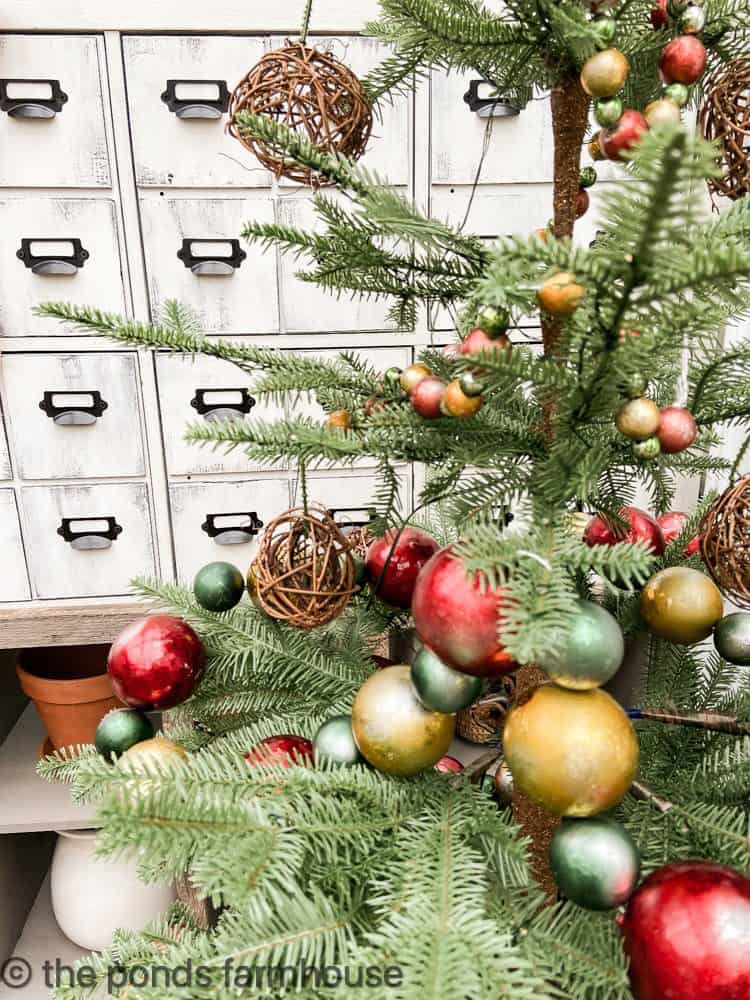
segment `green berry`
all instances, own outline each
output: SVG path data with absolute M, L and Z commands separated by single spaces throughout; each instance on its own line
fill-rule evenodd
M 594 105 L 594 115 L 598 124 L 604 128 L 613 128 L 619 121 L 623 112 L 623 103 L 621 99 L 616 97 L 605 98 L 597 100 Z
M 689 89 L 686 85 L 679 83 L 672 83 L 665 88 L 663 94 L 664 97 L 671 100 L 680 107 L 684 107 L 687 103 L 689 99 Z
M 592 166 L 585 166 L 580 170 L 579 179 L 579 186 L 583 188 L 588 188 L 594 185 L 597 179 L 597 174 L 595 168 Z
M 650 460 L 655 458 L 661 453 L 661 445 L 658 437 L 654 436 L 644 440 L 633 443 L 633 451 L 636 456 L 643 460 Z

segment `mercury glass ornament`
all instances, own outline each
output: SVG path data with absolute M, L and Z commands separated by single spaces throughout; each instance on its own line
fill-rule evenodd
M 597 98 L 612 97 L 623 87 L 627 79 L 629 70 L 628 60 L 624 54 L 615 48 L 611 48 L 598 52 L 587 60 L 582 67 L 580 79 L 583 89 L 590 97 Z
M 332 761 L 344 765 L 352 765 L 363 762 L 363 758 L 356 744 L 352 730 L 351 715 L 337 715 L 326 721 L 318 730 L 313 739 L 315 760 L 323 759 Z
M 734 664 L 744 666 L 750 666 L 750 612 L 738 612 L 724 616 L 718 623 L 714 631 L 713 639 L 716 650 L 722 658 Z
M 480 308 L 476 318 L 476 325 L 484 331 L 490 338 L 494 339 L 503 335 L 507 332 L 510 321 L 509 313 L 503 308 L 492 305 L 486 305 Z
M 511 806 L 514 792 L 514 784 L 512 772 L 504 760 L 498 766 L 494 775 L 494 795 L 499 805 L 503 807 Z
M 188 760 L 187 752 L 178 742 L 165 737 L 157 736 L 157 737 L 139 742 L 128 749 L 121 757 L 121 761 L 128 761 L 132 768 L 140 772 L 146 772 L 161 767 L 171 767 L 182 764 Z
M 98 752 L 109 759 L 113 755 L 120 756 L 136 744 L 153 738 L 155 731 L 151 722 L 145 714 L 134 709 L 114 708 L 102 718 L 97 728 L 95 736 L 95 745 Z
M 639 397 L 628 401 L 622 405 L 616 416 L 615 423 L 619 432 L 632 440 L 644 440 L 655 435 L 659 429 L 660 413 L 658 405 L 652 400 L 645 397 Z
M 664 97 L 674 102 L 680 108 L 684 107 L 687 103 L 689 99 L 689 88 L 685 85 L 681 83 L 672 83 L 665 87 L 663 94 Z
M 698 34 L 703 30 L 706 20 L 706 14 L 702 7 L 692 3 L 684 9 L 679 20 L 680 29 L 687 34 Z
M 647 581 L 641 594 L 640 610 L 643 618 L 651 633 L 678 644 L 687 645 L 698 642 L 708 637 L 723 615 L 723 601 L 721 593 L 711 578 L 698 570 L 683 566 L 675 566 L 659 571 Z
M 636 844 L 623 825 L 611 818 L 595 817 L 588 819 L 565 819 L 554 832 L 550 847 L 550 862 L 556 883 L 563 896 L 585 909 L 603 911 L 616 908 L 627 901 L 636 887 L 640 872 L 640 856 Z
M 579 187 L 588 188 L 594 185 L 597 180 L 597 174 L 595 169 L 591 166 L 585 166 L 580 169 L 579 178 Z
M 613 677 L 621 665 L 625 651 L 623 634 L 615 618 L 601 606 L 593 602 L 580 599 L 577 610 L 561 646 L 540 658 L 539 664 L 552 680 L 564 687 L 581 690 L 602 686 Z
M 468 371 L 461 375 L 459 382 L 460 390 L 468 397 L 476 397 L 481 395 L 485 387 L 483 381 L 472 372 Z
M 221 561 L 216 561 L 203 566 L 196 575 L 194 582 L 194 594 L 198 602 L 204 609 L 214 612 L 223 612 L 231 609 L 239 602 L 243 595 L 245 588 L 245 582 L 242 574 L 238 568 L 230 563 Z
M 450 714 L 463 710 L 476 701 L 482 692 L 483 684 L 482 678 L 457 671 L 449 667 L 427 648 L 423 648 L 418 652 L 411 669 L 411 679 L 420 701 L 427 709 Z
M 634 441 L 632 447 L 633 453 L 639 458 L 643 460 L 652 460 L 658 456 L 661 452 L 661 444 L 657 436 L 653 436 L 641 441 Z
M 594 105 L 594 116 L 598 124 L 604 128 L 613 128 L 619 121 L 623 112 L 623 102 L 618 96 L 608 97 L 596 101 Z

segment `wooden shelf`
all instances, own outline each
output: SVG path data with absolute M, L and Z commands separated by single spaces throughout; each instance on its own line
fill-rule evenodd
M 64 645 L 89 645 L 110 642 L 131 621 L 148 613 L 149 608 L 136 598 L 124 598 L 115 604 L 111 601 L 92 601 L 87 604 L 62 602 L 46 605 L 40 603 L 0 607 L 0 649 L 18 649 Z
M 50 877 L 48 873 L 42 885 L 13 952 L 14 956 L 28 962 L 31 968 L 31 979 L 25 987 L 14 989 L 0 987 L 0 1000 L 49 1000 L 50 990 L 45 983 L 44 962 L 51 962 L 53 978 L 56 961 L 59 959 L 61 965 L 71 966 L 74 962 L 84 957 L 88 953 L 64 936 L 57 924 L 52 911 L 50 891 Z M 61 974 L 61 986 L 68 985 L 68 980 Z
M 46 733 L 33 705 L 28 705 L 0 749 L 0 833 L 14 833 L 75 829 L 91 827 L 95 809 L 76 805 L 71 800 L 68 785 L 51 784 L 41 779 L 34 771 Z

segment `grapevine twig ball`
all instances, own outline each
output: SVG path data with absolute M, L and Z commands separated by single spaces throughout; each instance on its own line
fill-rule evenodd
M 300 183 L 319 186 L 322 180 L 315 172 L 291 159 L 281 147 L 250 135 L 237 118 L 241 112 L 268 116 L 328 152 L 343 155 L 353 160 L 360 158 L 365 151 L 372 130 L 372 109 L 361 83 L 352 71 L 328 52 L 297 42 L 288 42 L 286 46 L 265 54 L 237 86 L 231 98 L 228 131 L 256 156 L 260 163 L 275 175 Z
M 342 612 L 356 588 L 356 566 L 349 543 L 339 527 L 325 509 L 311 506 L 308 512 L 301 508 L 290 510 L 270 522 L 263 537 L 258 554 L 251 568 L 255 586 L 255 599 L 269 616 L 300 628 L 311 628 L 327 624 Z
M 724 595 L 740 607 L 750 610 L 750 475 L 746 475 L 726 490 L 704 517 L 699 529 L 701 553 L 705 566 Z
M 718 142 L 720 149 L 718 161 L 722 175 L 708 179 L 709 190 L 713 194 L 736 200 L 744 196 L 750 189 L 750 59 L 741 58 L 722 68 L 709 79 L 706 86 L 706 95 L 699 117 L 702 134 L 708 140 Z

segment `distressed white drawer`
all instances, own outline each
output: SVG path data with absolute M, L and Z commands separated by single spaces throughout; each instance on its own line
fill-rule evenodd
M 60 335 L 67 329 L 58 322 L 33 316 L 32 308 L 43 301 L 58 300 L 81 305 L 85 304 L 120 313 L 125 311 L 121 258 L 118 244 L 115 204 L 107 199 L 65 199 L 35 197 L 0 200 L 0 334 L 7 336 L 43 335 Z
M 189 583 L 202 566 L 211 561 L 227 561 L 235 564 L 245 574 L 257 550 L 258 539 L 265 525 L 289 508 L 289 483 L 285 480 L 247 480 L 241 481 L 179 484 L 170 485 L 170 498 L 178 579 Z
M 30 592 L 15 495 L 13 489 L 0 489 L 0 549 L 3 554 L 2 572 L 0 576 L 0 602 L 20 601 L 29 599 Z
M 123 44 L 137 183 L 144 187 L 269 187 L 271 175 L 234 139 L 225 132 L 227 97 L 246 73 L 263 55 L 265 48 L 263 38 L 219 36 L 131 36 L 123 38 Z
M 305 260 L 298 260 L 291 254 L 282 254 L 281 259 L 281 281 L 286 329 L 291 332 L 371 331 L 393 329 L 393 324 L 387 321 L 388 301 L 351 297 L 345 291 L 339 298 L 315 284 L 299 280 L 295 274 L 301 270 L 310 270 Z M 311 201 L 307 198 L 289 198 L 279 202 L 279 221 L 283 224 L 305 230 L 317 231 L 321 229 Z M 335 193 L 328 196 L 335 199 Z
M 251 378 L 230 362 L 200 356 L 193 357 L 160 354 L 155 358 L 162 418 L 167 469 L 171 475 L 243 472 L 259 469 L 238 448 L 226 455 L 221 449 L 185 442 L 184 437 L 188 424 L 226 419 L 277 420 L 283 417 L 283 408 L 254 396 L 251 389 Z
M 70 187 L 91 188 L 112 186 L 105 128 L 98 40 L 91 36 L 32 35 L 1 35 L 0 40 L 0 72 L 4 81 L 3 109 L 0 113 L 0 187 Z
M 91 353 L 74 354 L 5 354 L 2 365 L 7 414 L 21 478 L 28 479 L 115 477 L 142 476 L 146 472 L 139 408 L 138 360 L 134 353 Z
M 266 251 L 257 245 L 248 245 L 239 238 L 244 222 L 251 219 L 272 223 L 274 216 L 273 203 L 267 199 L 175 199 L 145 196 L 140 203 L 151 306 L 154 316 L 158 316 L 167 300 L 176 299 L 191 308 L 199 318 L 203 330 L 223 334 L 277 332 L 279 324 L 275 253 Z
M 2 411 L 2 407 L 0 404 L 0 480 L 7 480 L 12 478 L 12 469 L 8 445 Z
M 368 511 L 372 509 L 377 486 L 376 477 L 372 475 L 330 474 L 323 475 L 311 473 L 308 478 L 308 503 L 317 503 L 332 511 L 338 523 L 344 526 L 367 520 Z M 407 514 L 411 508 L 411 472 L 405 465 L 400 473 L 401 488 L 400 492 L 401 512 Z M 291 501 L 293 505 L 302 505 L 301 490 L 293 485 Z
M 125 595 L 131 590 L 131 581 L 137 576 L 156 574 L 148 490 L 144 484 L 123 483 L 57 487 L 39 486 L 21 488 L 21 499 L 25 540 L 34 597 L 46 599 Z

